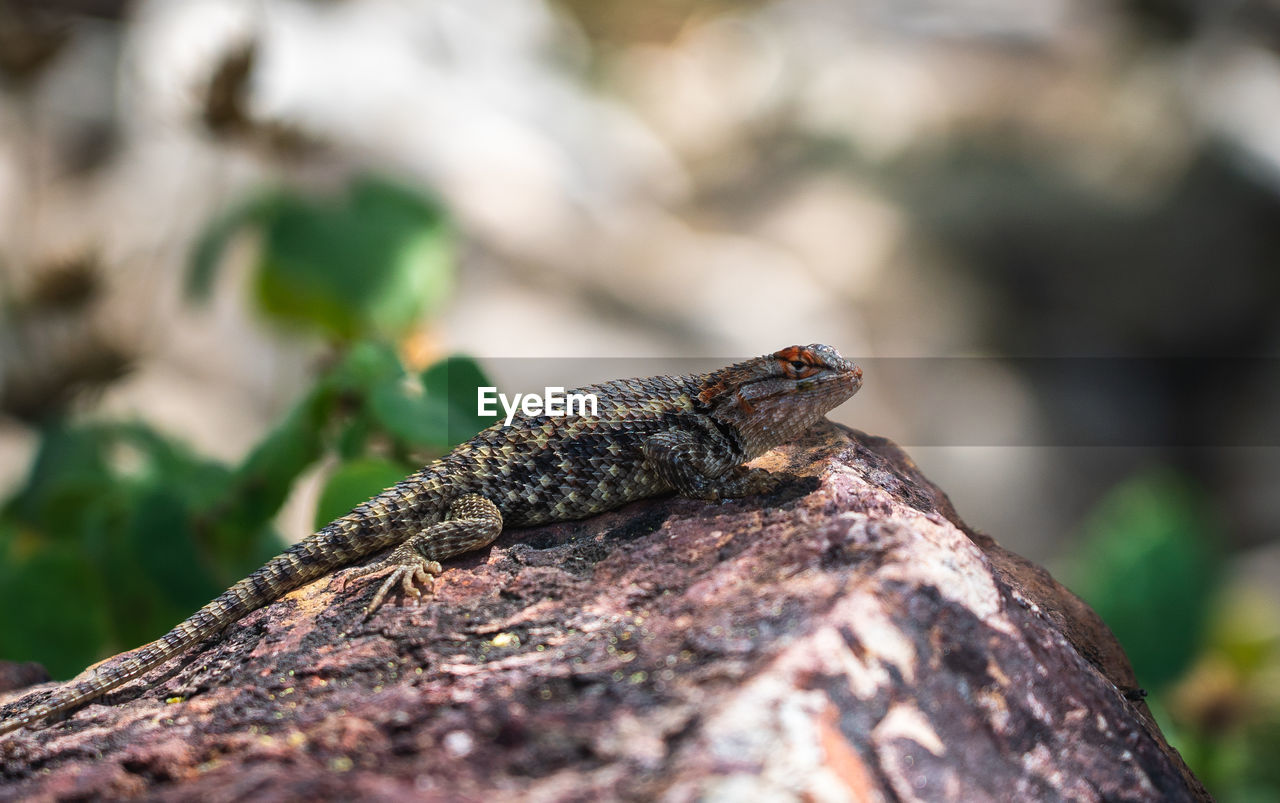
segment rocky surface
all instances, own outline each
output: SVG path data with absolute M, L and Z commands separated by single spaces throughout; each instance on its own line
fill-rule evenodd
M 492 800 L 696 799 L 927 800 L 1193 800 L 1209 798 L 1131 693 L 1136 683 L 1121 648 L 1092 611 L 1038 568 L 964 525 L 947 500 L 893 443 L 829 424 L 757 463 L 791 477 L 771 496 L 713 504 L 681 499 L 652 500 L 582 522 L 507 532 L 491 549 L 451 562 L 431 599 L 416 607 L 394 601 L 365 624 L 358 617 L 374 588 L 362 582 L 342 591 L 342 574 L 322 579 L 247 617 L 210 644 L 50 726 L 0 739 L 0 799 L 56 799 L 99 795 L 211 800 L 326 798 Z

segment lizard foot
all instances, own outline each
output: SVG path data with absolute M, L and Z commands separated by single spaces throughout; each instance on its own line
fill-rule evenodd
M 411 549 L 398 549 L 381 562 L 353 573 L 350 578 L 379 574 L 390 571 L 386 578 L 364 610 L 361 620 L 366 620 L 378 609 L 388 594 L 399 584 L 405 595 L 414 599 L 415 603 L 419 602 L 424 592 L 418 587 L 423 585 L 428 593 L 433 589 L 435 578 L 444 570 L 438 561 L 428 561 Z

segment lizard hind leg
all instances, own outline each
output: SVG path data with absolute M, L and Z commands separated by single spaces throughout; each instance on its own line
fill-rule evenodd
M 382 561 L 353 573 L 350 578 L 390 572 L 365 609 L 363 617 L 367 618 L 373 614 L 396 585 L 400 585 L 405 595 L 419 601 L 422 595 L 419 585 L 425 586 L 428 592 L 433 588 L 435 579 L 443 570 L 438 561 L 488 545 L 501 533 L 503 522 L 501 512 L 491 500 L 477 494 L 470 494 L 453 501 L 443 521 L 429 525 L 403 542 Z

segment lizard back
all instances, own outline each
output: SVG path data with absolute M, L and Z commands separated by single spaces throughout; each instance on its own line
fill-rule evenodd
M 643 443 L 654 434 L 674 430 L 688 431 L 719 448 L 740 449 L 732 435 L 719 430 L 696 402 L 696 393 L 706 380 L 703 374 L 677 377 L 663 376 L 616 380 L 568 391 L 597 397 L 596 415 L 517 417 L 511 424 L 489 427 L 442 459 L 438 466 L 452 478 L 450 492 L 460 495 L 476 492 L 497 504 L 507 525 L 519 527 L 587 517 L 639 499 L 670 492 L 673 488 L 643 459 Z

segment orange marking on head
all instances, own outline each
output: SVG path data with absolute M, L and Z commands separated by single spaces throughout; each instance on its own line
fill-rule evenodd
M 800 346 L 791 346 L 776 352 L 774 356 L 779 359 L 786 361 L 799 360 L 807 362 L 813 362 L 814 356 L 810 350 Z
M 820 372 L 823 363 L 811 349 L 799 346 L 793 346 L 781 350 L 773 355 L 785 373 L 791 378 L 800 379 L 806 378 Z

